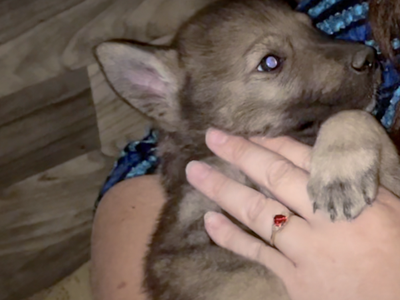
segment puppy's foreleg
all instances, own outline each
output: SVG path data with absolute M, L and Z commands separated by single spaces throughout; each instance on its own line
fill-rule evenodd
M 322 126 L 312 153 L 310 179 L 308 186 L 308 192 L 314 204 L 314 209 L 321 209 L 328 212 L 332 220 L 352 219 L 359 215 L 366 205 L 371 204 L 376 197 L 378 186 L 381 184 L 398 196 L 400 196 L 400 170 L 399 157 L 395 147 L 379 122 L 369 113 L 359 110 L 341 112 L 328 119 Z

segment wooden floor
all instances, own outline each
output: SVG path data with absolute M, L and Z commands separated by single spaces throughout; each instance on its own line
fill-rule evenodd
M 128 141 L 142 137 L 150 122 L 118 98 L 107 85 L 92 55 L 92 46 L 111 38 L 122 38 L 149 42 L 170 37 L 184 20 L 211 0 L 0 0 L 0 240 L 0 300 L 15 300 L 24 298 L 60 280 L 89 260 L 89 239 L 91 231 L 92 209 L 99 190 L 120 150 Z

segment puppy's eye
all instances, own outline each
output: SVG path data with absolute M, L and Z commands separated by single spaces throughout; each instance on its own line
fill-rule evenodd
M 264 57 L 260 63 L 257 68 L 258 71 L 263 72 L 270 72 L 275 70 L 279 68 L 281 64 L 281 60 L 279 57 L 272 55 L 268 55 Z

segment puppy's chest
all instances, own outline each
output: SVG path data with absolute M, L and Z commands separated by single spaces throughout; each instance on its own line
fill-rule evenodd
M 210 245 L 210 239 L 204 228 L 204 215 L 209 211 L 214 211 L 223 213 L 245 231 L 256 236 L 251 230 L 238 222 L 209 199 L 190 185 L 186 179 L 185 169 L 187 164 L 192 160 L 197 160 L 206 163 L 229 178 L 237 182 L 262 192 L 268 196 L 268 192 L 263 190 L 255 184 L 242 172 L 237 168 L 221 159 L 208 150 L 205 144 L 196 146 L 186 145 L 181 145 L 172 139 L 167 139 L 165 143 L 159 143 L 161 162 L 161 171 L 164 188 L 168 198 L 165 208 L 161 217 L 162 222 L 158 229 L 160 233 L 161 242 L 165 247 L 173 249 L 185 249 L 188 247 L 202 247 Z
M 181 138 L 177 138 L 173 136 L 167 136 L 167 137 L 159 141 L 158 154 L 161 158 L 161 169 L 160 169 L 164 182 L 164 186 L 168 192 L 168 190 L 175 189 L 182 185 L 188 184 L 185 171 L 186 167 L 189 162 L 194 160 L 201 161 L 211 166 L 215 169 L 232 179 L 244 184 L 249 183 L 247 178 L 239 169 L 216 156 L 209 150 L 204 142 L 198 142 L 189 143 L 185 139 L 183 143 Z M 204 141 L 204 134 L 200 140 Z M 187 188 L 181 188 L 182 192 Z
M 255 189 L 260 190 L 247 176 L 236 167 L 219 158 L 209 151 L 205 145 L 199 145 L 191 147 L 187 145 L 183 146 L 168 140 L 167 143 L 160 145 L 161 150 L 160 154 L 162 161 L 161 170 L 164 188 L 168 196 L 169 201 L 168 205 L 175 207 L 170 209 L 165 213 L 175 213 L 174 219 L 181 225 L 186 226 L 192 226 L 194 222 L 202 220 L 205 213 L 210 210 L 217 211 L 221 211 L 214 202 L 210 200 L 201 193 L 195 189 L 187 182 L 185 170 L 188 163 L 193 160 L 201 161 L 209 165 L 229 178 L 237 182 L 248 186 Z

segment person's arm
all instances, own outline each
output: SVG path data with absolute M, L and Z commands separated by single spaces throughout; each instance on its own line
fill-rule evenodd
M 400 200 L 383 189 L 372 207 L 368 208 L 353 222 L 333 223 L 319 212 L 314 215 L 306 193 L 308 147 L 286 139 L 268 140 L 262 145 L 275 152 L 269 151 L 239 138 L 231 138 L 223 145 L 208 145 L 216 154 L 235 164 L 256 181 L 272 190 L 283 204 L 269 201 L 255 205 L 255 201 L 262 201 L 262 197 L 247 187 L 236 184 L 221 174 L 211 171 L 206 177 L 198 176 L 201 170 L 193 168 L 189 171 L 189 181 L 218 204 L 269 242 L 273 213 L 281 213 L 283 209 L 296 211 L 300 216 L 290 222 L 275 238 L 276 250 L 245 234 L 221 215 L 215 215 L 206 220 L 206 228 L 213 240 L 221 246 L 260 262 L 271 268 L 282 278 L 294 300 L 338 300 L 367 300 L 371 299 L 396 300 L 400 294 L 400 257 Z M 92 258 L 93 268 L 93 289 L 96 300 L 146 299 L 141 291 L 142 273 L 142 262 L 155 220 L 164 201 L 161 187 L 155 176 L 144 176 L 121 183 L 111 190 L 101 202 L 94 225 Z M 288 158 L 291 162 L 281 164 Z
M 146 300 L 141 287 L 143 275 L 143 258 L 158 215 L 164 200 L 162 188 L 156 175 L 139 177 L 124 181 L 115 186 L 104 196 L 97 210 L 93 226 L 91 259 L 92 267 L 92 288 L 95 300 Z

